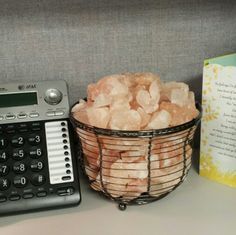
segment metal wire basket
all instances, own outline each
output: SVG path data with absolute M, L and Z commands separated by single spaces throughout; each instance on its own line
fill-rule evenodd
M 109 198 L 119 203 L 119 209 L 124 210 L 128 204 L 145 204 L 160 199 L 164 197 L 180 185 L 184 180 L 188 172 L 191 165 L 192 147 L 194 134 L 201 117 L 201 107 L 197 104 L 196 106 L 199 111 L 198 117 L 191 121 L 181 125 L 174 127 L 156 130 L 128 131 L 124 131 L 99 128 L 80 122 L 73 117 L 73 113 L 70 114 L 71 121 L 77 133 L 78 139 L 78 151 L 80 163 L 85 174 L 88 177 L 90 186 L 95 190 L 100 192 Z

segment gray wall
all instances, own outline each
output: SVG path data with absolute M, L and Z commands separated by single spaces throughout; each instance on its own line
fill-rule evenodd
M 68 83 L 70 88 L 71 102 L 85 96 L 87 84 L 107 74 L 131 71 L 150 71 L 161 74 L 163 80 L 182 80 L 188 82 L 200 98 L 202 65 L 205 58 L 236 52 L 236 1 L 232 0 L 141 0 L 39 0 L 0 0 L 0 82 L 30 80 L 30 81 L 60 79 L 65 79 Z

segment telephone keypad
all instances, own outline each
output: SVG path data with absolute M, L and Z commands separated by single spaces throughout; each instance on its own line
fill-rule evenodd
M 21 199 L 28 199 L 34 197 L 38 192 L 39 196 L 43 196 L 37 191 L 39 186 L 44 189 L 48 188 L 43 186 L 49 181 L 47 158 L 45 148 L 46 148 L 45 131 L 42 123 L 38 122 L 31 122 L 27 123 L 4 125 L 0 126 L 0 203 L 7 200 L 14 201 Z M 34 195 L 32 191 L 36 190 Z
M 4 213 L 8 211 L 13 212 L 19 206 L 21 210 L 25 210 L 25 205 L 28 209 L 47 207 L 46 205 L 54 205 L 55 201 L 59 205 L 65 204 L 69 201 L 74 201 L 73 197 L 69 198 L 71 194 L 79 193 L 70 189 L 77 188 L 74 178 L 72 160 L 70 141 L 69 123 L 65 120 L 47 121 L 39 121 L 0 125 L 0 206 Z M 66 197 L 62 204 L 61 197 Z M 22 203 L 27 199 L 27 203 Z

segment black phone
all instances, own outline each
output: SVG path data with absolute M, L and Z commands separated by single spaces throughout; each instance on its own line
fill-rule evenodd
M 69 106 L 67 85 L 65 81 L 44 81 L 35 83 L 11 83 L 1 85 L 0 90 L 0 215 L 13 214 L 39 210 L 78 205 L 81 200 L 81 196 L 77 164 L 74 146 L 74 132 L 69 120 Z

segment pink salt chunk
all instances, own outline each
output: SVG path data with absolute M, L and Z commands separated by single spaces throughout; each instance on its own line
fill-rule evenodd
M 126 111 L 130 110 L 130 105 L 128 100 L 125 97 L 123 98 L 113 100 L 111 104 L 110 105 L 110 110 L 111 114 L 114 112 L 121 110 L 121 111 L 128 110 Z
M 106 128 L 110 118 L 110 115 L 109 108 L 105 107 L 99 108 L 93 107 L 91 107 L 87 109 L 87 114 L 89 122 L 92 126 L 94 126 L 102 128 Z
M 94 105 L 94 107 L 102 107 L 110 105 L 112 100 L 111 96 L 109 96 L 105 94 L 101 94 L 103 93 L 99 94 L 96 98 L 95 96 Z
M 80 111 L 80 110 L 85 108 L 86 105 L 86 101 L 82 99 L 80 99 L 78 103 L 73 107 L 72 112 L 74 113 Z
M 177 97 L 178 97 L 178 92 L 180 91 L 184 95 L 185 99 L 189 91 L 189 88 L 187 84 L 180 82 L 176 82 L 172 81 L 174 82 L 169 82 L 162 84 L 161 97 L 160 101 L 170 101 L 174 103 L 176 102 L 175 100 L 176 98 L 176 92 L 177 92 Z M 175 92 L 172 95 L 172 91 L 178 89 L 177 90 L 179 91 L 173 91 Z M 177 103 L 178 102 L 178 98 L 177 99 Z
M 154 80 L 151 84 L 149 88 L 149 92 L 152 99 L 157 100 L 155 101 L 159 102 L 160 96 L 160 89 L 161 91 L 160 83 L 159 85 L 157 80 Z
M 133 110 L 124 110 L 123 113 L 120 109 L 120 111 L 114 112 L 112 116 L 110 121 L 109 126 L 111 129 L 122 130 L 140 130 L 141 119 L 140 115 L 137 111 Z
M 151 115 L 147 114 L 144 110 L 143 108 L 139 107 L 137 110 L 139 113 L 141 117 L 141 125 L 140 123 L 141 128 L 145 127 L 149 122 L 151 117 Z
M 88 85 L 87 90 L 87 99 L 93 101 L 94 101 L 96 96 L 100 93 L 100 91 L 95 83 L 92 83 Z
M 87 101 L 81 100 L 80 101 L 80 102 L 74 106 L 72 110 L 73 116 L 74 118 L 83 123 L 88 124 L 89 124 L 89 122 L 87 114 L 87 108 L 89 107 L 88 103 L 85 102 Z
M 171 121 L 170 125 L 173 126 L 180 125 L 192 120 L 193 119 L 198 115 L 198 111 L 195 106 L 191 105 L 185 107 L 181 107 L 176 104 L 173 104 L 169 102 L 162 102 L 160 105 L 160 109 L 168 111 L 171 115 Z
M 171 92 L 170 99 L 171 103 L 179 105 L 181 107 L 182 107 L 187 104 L 188 100 L 188 91 L 181 89 L 173 89 Z
M 171 122 L 171 117 L 170 113 L 165 110 L 161 110 L 161 111 L 154 113 L 146 129 L 158 129 L 165 128 L 169 127 L 169 126 Z
M 141 85 L 150 86 L 151 83 L 156 80 L 157 81 L 159 82 L 157 83 L 161 83 L 160 78 L 159 76 L 152 73 L 135 73 L 134 76 L 136 83 L 137 84 Z
M 158 100 L 152 99 L 149 92 L 145 90 L 140 90 L 137 94 L 136 99 L 138 104 L 144 109 L 146 113 L 151 113 L 155 112 L 158 108 L 159 107 Z
M 123 96 L 128 94 L 128 87 L 124 84 L 123 79 L 124 76 L 122 75 L 112 75 L 103 78 L 98 81 L 97 83 L 88 85 L 87 94 L 88 92 L 88 99 L 94 101 L 96 97 L 100 94 L 104 94 L 114 96 Z

